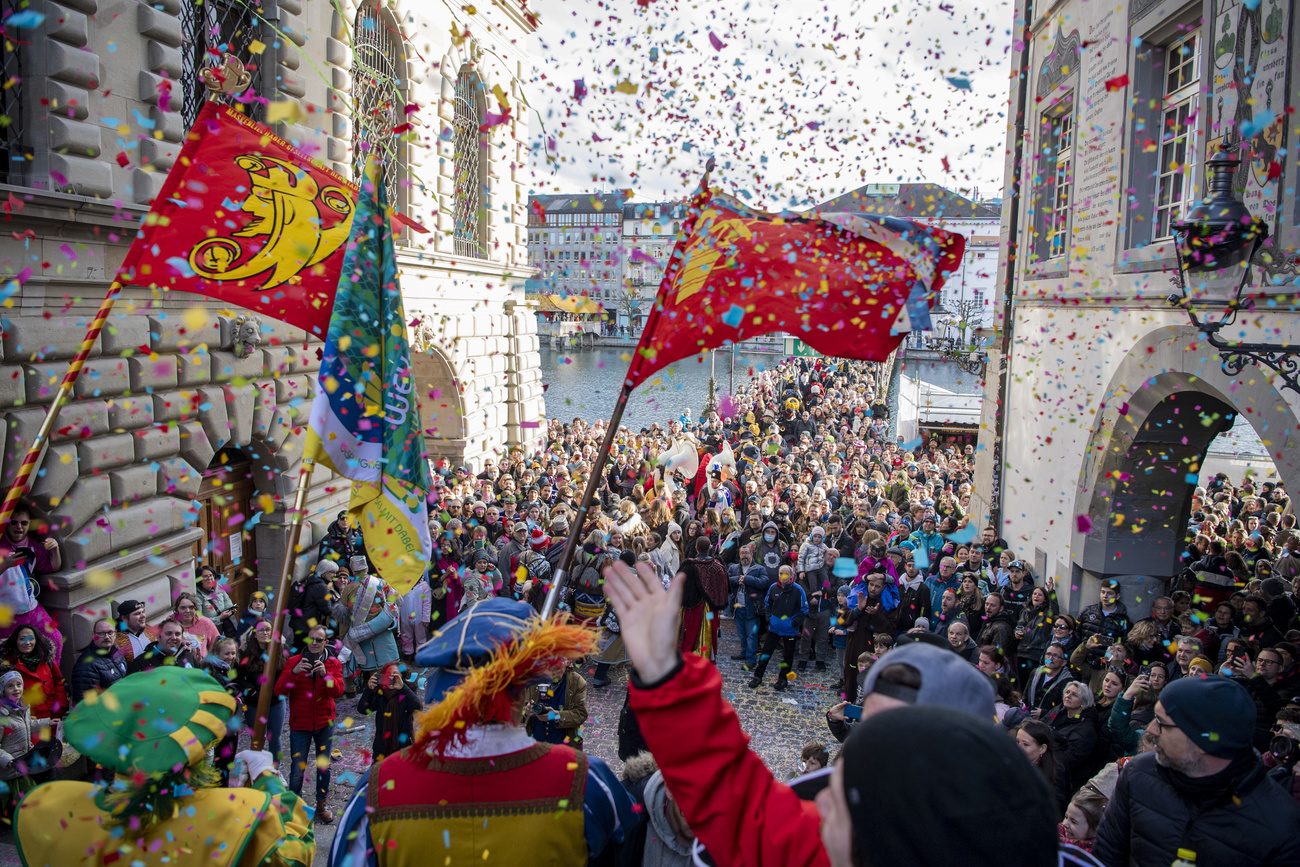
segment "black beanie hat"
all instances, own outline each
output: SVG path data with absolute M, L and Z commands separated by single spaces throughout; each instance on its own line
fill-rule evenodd
M 842 750 L 845 792 L 857 847 L 874 864 L 894 864 L 912 867 L 947 867 L 953 863 L 953 853 L 960 852 L 961 867 L 1005 867 L 1010 852 L 1022 867 L 1054 867 L 1058 862 L 1057 808 L 1055 795 L 1040 772 L 1031 765 L 1004 728 L 959 711 L 935 706 L 912 706 L 879 712 L 858 724 Z M 950 744 L 952 749 L 935 749 L 935 744 Z

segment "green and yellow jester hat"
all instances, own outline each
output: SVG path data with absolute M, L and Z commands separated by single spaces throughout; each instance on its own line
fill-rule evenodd
M 163 666 L 153 670 L 129 675 L 99 694 L 89 693 L 66 720 L 64 730 L 67 741 L 92 761 L 123 774 L 142 773 L 148 775 L 172 773 L 204 761 L 208 748 L 226 736 L 227 722 L 236 711 L 236 702 L 213 677 L 199 669 Z

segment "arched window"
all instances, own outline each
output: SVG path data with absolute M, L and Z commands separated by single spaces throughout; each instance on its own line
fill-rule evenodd
M 483 259 L 487 258 L 485 231 L 486 187 L 486 160 L 482 153 L 482 134 L 479 130 L 484 122 L 483 98 L 481 81 L 470 64 L 465 64 L 458 74 L 455 90 L 453 130 L 454 138 L 454 251 L 457 255 Z
M 249 91 L 260 96 L 261 84 L 261 58 L 251 56 L 247 48 L 259 36 L 259 26 L 251 8 L 239 0 L 182 0 L 180 16 L 182 31 L 182 77 L 171 94 L 172 111 L 179 105 L 187 128 L 191 126 L 207 97 L 208 92 L 198 74 L 202 68 L 221 66 L 227 53 L 241 60 L 246 67 L 254 66 Z M 242 109 L 256 121 L 264 115 L 261 103 L 253 101 L 243 104 Z
M 404 173 L 401 156 L 401 142 L 394 128 L 404 123 L 405 107 L 402 90 L 403 56 L 397 24 L 389 12 L 368 4 L 358 11 L 354 31 L 353 90 L 356 110 L 353 133 L 353 177 L 360 181 L 371 153 L 376 154 L 384 168 L 385 185 L 389 206 L 400 208 L 401 180 Z

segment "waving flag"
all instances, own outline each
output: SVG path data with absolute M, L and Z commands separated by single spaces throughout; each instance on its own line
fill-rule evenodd
M 300 327 L 319 338 L 326 333 L 358 196 L 357 187 L 231 107 L 208 101 L 202 108 L 135 243 L 138 264 L 129 282 L 206 295 Z M 395 218 L 422 231 L 422 227 L 396 216 Z
M 662 367 L 705 350 L 780 330 L 797 337 L 827 356 L 883 361 L 908 331 L 930 329 L 929 310 L 946 278 L 959 266 L 966 244 L 963 236 L 903 219 L 870 217 L 859 214 L 773 215 L 755 211 L 734 199 L 705 189 L 695 197 L 627 375 L 627 387 L 635 387 Z
M 361 529 L 367 552 L 380 577 L 403 594 L 423 575 L 432 553 L 427 510 L 430 480 L 406 333 L 406 324 L 382 179 L 372 161 L 356 209 L 346 247 L 318 379 L 319 386 L 311 408 L 306 454 L 353 482 L 349 511 Z

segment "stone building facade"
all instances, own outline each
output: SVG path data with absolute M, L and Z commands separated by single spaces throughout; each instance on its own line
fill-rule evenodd
M 1178 570 L 1195 485 L 1210 443 L 1242 417 L 1255 429 L 1292 496 L 1300 492 L 1300 397 L 1269 370 L 1247 365 L 1238 374 L 1225 370 L 1220 354 L 1166 297 L 1179 293 L 1173 228 L 1207 192 L 1206 163 L 1224 144 L 1241 159 L 1231 184 L 1254 217 L 1268 223 L 1269 239 L 1254 256 L 1246 293 L 1253 300 L 1219 335 L 1226 340 L 1296 345 L 1300 327 L 1295 300 L 1300 223 L 1294 148 L 1297 68 L 1295 5 L 1285 0 L 1248 4 L 1194 0 L 1133 0 L 1104 6 L 1077 0 L 1022 0 L 1016 3 L 995 339 L 990 349 L 973 513 L 1000 521 L 1001 534 L 1038 575 L 1055 576 L 1064 612 L 1095 602 L 1101 579 L 1120 580 L 1131 615 L 1145 616 L 1155 589 Z M 1244 273 L 1235 265 L 1219 273 L 1194 275 L 1188 294 L 1198 315 L 1216 321 Z
M 0 192 L 7 223 L 0 241 L 0 273 L 10 287 L 0 342 L 0 413 L 6 425 L 0 479 L 9 484 L 149 204 L 158 193 L 203 98 L 195 73 L 228 49 L 255 69 L 245 111 L 347 178 L 376 150 L 389 165 L 390 199 L 430 232 L 403 231 L 396 244 L 430 457 L 473 467 L 512 448 L 534 448 L 545 434 L 535 319 L 525 308 L 527 123 L 521 82 L 533 20 L 518 0 L 479 5 L 271 0 L 260 5 L 221 0 L 161 0 L 106 14 L 98 0 L 46 2 L 0 53 L 5 80 Z M 196 565 L 209 562 L 225 573 L 237 602 L 278 579 L 320 345 L 302 331 L 196 295 L 126 286 L 58 423 L 31 493 L 37 515 L 63 547 L 64 570 L 46 579 L 41 599 L 68 635 L 68 653 L 88 643 L 91 622 L 122 598 L 142 598 L 156 618 L 183 589 L 192 589 Z M 307 537 L 316 542 L 348 497 L 347 484 L 317 469 Z

